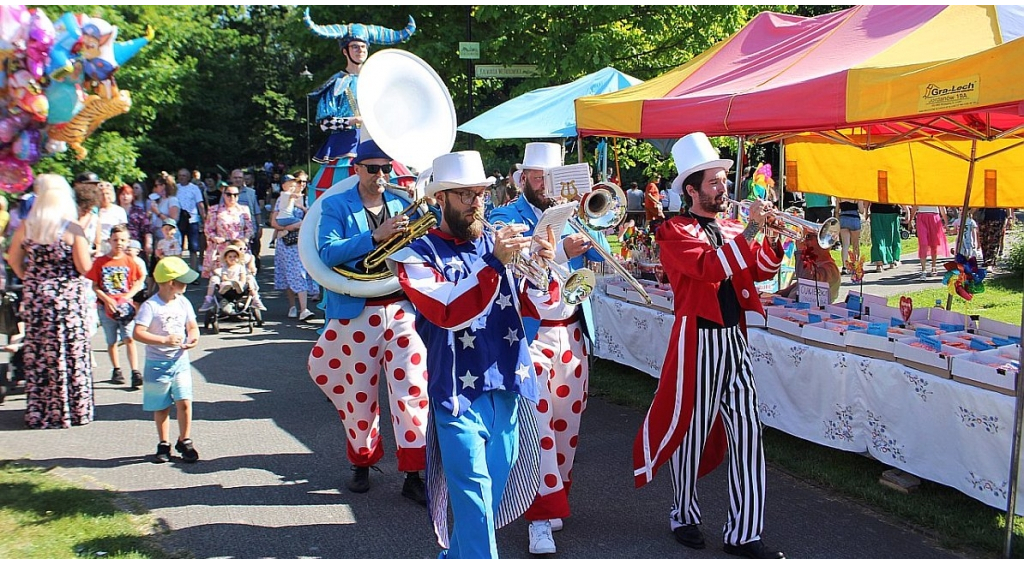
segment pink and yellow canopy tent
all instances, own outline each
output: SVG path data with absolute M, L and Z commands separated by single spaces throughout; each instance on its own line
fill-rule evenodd
M 723 42 L 676 69 L 644 83 L 609 94 L 576 100 L 577 128 L 582 135 L 645 138 L 674 138 L 699 130 L 710 136 L 770 137 L 790 133 L 823 132 L 841 140 L 841 130 L 864 126 L 877 135 L 927 136 L 941 133 L 983 139 L 1018 133 L 1023 124 L 1024 83 L 1011 76 L 1024 66 L 1024 43 L 1012 41 L 1024 33 L 1024 8 L 1013 6 L 861 6 L 812 18 L 764 12 Z
M 733 136 L 761 142 L 785 141 L 788 165 L 801 190 L 826 192 L 880 202 L 1010 207 L 1024 206 L 1020 147 L 1024 142 L 1024 42 L 1024 6 L 857 6 L 846 10 L 811 18 L 763 12 L 723 42 L 672 71 L 634 87 L 575 101 L 579 135 L 643 138 L 677 138 L 698 130 L 710 136 Z M 1022 424 L 1024 420 L 1024 382 L 1018 374 L 1015 431 L 1011 461 L 1006 550 L 1009 555 L 1016 501 Z M 944 165 L 946 174 L 931 177 L 924 150 L 955 159 Z

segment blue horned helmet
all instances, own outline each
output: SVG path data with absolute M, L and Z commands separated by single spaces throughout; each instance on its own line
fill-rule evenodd
M 414 34 L 416 27 L 414 19 L 410 15 L 408 25 L 403 29 L 398 31 L 375 25 L 366 25 L 358 23 L 321 25 L 314 23 L 309 14 L 309 9 L 307 8 L 304 15 L 304 21 L 313 33 L 321 37 L 338 39 L 339 47 L 344 51 L 351 41 L 360 41 L 365 43 L 388 46 L 397 44 L 405 41 Z

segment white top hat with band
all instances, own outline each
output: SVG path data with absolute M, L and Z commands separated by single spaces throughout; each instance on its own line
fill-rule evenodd
M 432 172 L 433 180 L 425 186 L 426 196 L 434 197 L 440 191 L 452 189 L 473 187 L 488 186 L 494 183 L 494 177 L 486 177 L 479 152 L 473 151 L 460 151 L 439 156 L 433 160 Z
M 674 144 L 671 150 L 677 170 L 679 173 L 672 183 L 673 188 L 683 192 L 682 184 L 689 175 L 697 171 L 721 168 L 728 170 L 733 166 L 734 161 L 729 159 L 721 159 L 717 149 L 712 145 L 706 135 L 701 132 L 696 132 L 683 137 Z
M 544 142 L 535 142 L 526 144 L 523 164 L 517 164 L 517 169 L 521 170 L 526 169 L 547 169 L 557 167 L 563 165 L 563 149 L 560 144 Z

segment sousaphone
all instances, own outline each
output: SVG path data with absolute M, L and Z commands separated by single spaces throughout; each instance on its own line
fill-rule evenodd
M 356 95 L 363 123 L 362 135 L 373 139 L 382 150 L 395 160 L 424 173 L 436 157 L 448 153 L 454 145 L 457 125 L 455 110 L 451 96 L 443 81 L 427 63 L 412 53 L 396 49 L 385 49 L 372 54 L 362 66 L 357 84 Z M 400 289 L 397 279 L 389 273 L 378 280 L 355 280 L 326 265 L 320 258 L 317 247 L 322 202 L 332 196 L 354 187 L 358 177 L 349 177 L 329 189 L 309 208 L 299 232 L 298 252 L 300 260 L 311 277 L 323 287 L 336 293 L 365 298 L 387 295 Z

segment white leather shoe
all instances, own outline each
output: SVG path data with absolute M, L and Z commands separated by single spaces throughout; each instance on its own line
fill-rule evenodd
M 297 309 L 294 305 L 288 310 L 287 317 L 290 318 L 296 318 L 298 315 Z
M 311 311 L 307 309 L 304 309 L 298 316 L 299 321 L 304 321 L 314 316 L 315 314 Z
M 530 541 L 529 552 L 532 554 L 555 554 L 556 548 L 552 534 L 552 530 L 550 521 L 545 520 L 543 521 L 532 521 L 529 525 L 529 537 Z
M 557 532 L 563 529 L 563 522 L 561 518 L 556 518 L 554 519 L 550 519 L 549 522 L 550 523 L 552 532 Z

